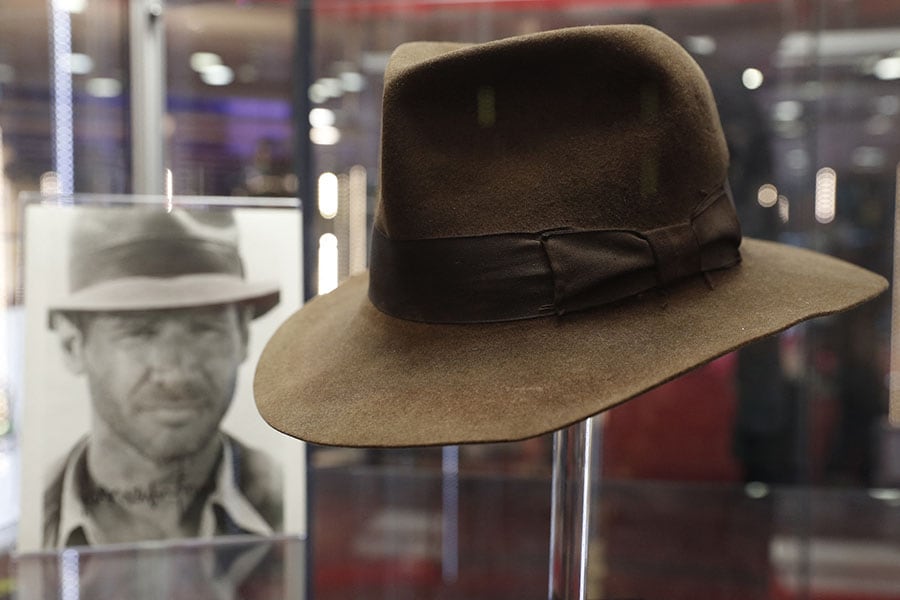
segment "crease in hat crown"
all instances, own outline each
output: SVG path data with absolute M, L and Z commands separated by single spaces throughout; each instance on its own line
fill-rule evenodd
M 706 193 L 726 181 L 728 153 L 710 87 L 695 61 L 672 39 L 647 26 L 597 26 L 548 32 L 476 45 L 414 43 L 402 45 L 393 53 L 386 72 L 383 115 L 380 195 L 374 224 L 392 239 L 449 237 L 517 231 L 539 231 L 558 227 L 648 229 L 688 216 Z
M 607 303 L 672 282 L 669 273 L 692 275 L 739 262 L 740 231 L 735 215 L 721 215 L 733 231 L 734 252 L 710 260 L 692 246 L 711 237 L 689 226 L 699 209 L 722 191 L 729 212 L 734 213 L 727 186 L 728 151 L 709 83 L 694 61 L 677 43 L 652 28 L 641 26 L 599 26 L 554 31 L 471 46 L 441 43 L 413 43 L 400 46 L 393 54 L 386 71 L 383 116 L 381 192 L 375 218 L 371 262 L 370 298 L 378 308 L 393 316 L 428 322 L 483 322 L 561 314 L 573 306 L 590 309 L 600 297 Z M 431 249 L 424 243 L 398 252 L 407 242 L 515 234 L 554 235 L 539 246 L 484 244 L 483 256 L 505 256 L 521 250 L 521 260 L 483 264 L 483 273 L 459 274 L 459 265 L 476 263 L 471 242 Z M 626 241 L 603 235 L 585 239 L 559 233 L 618 231 L 631 232 L 647 243 L 637 252 L 655 258 L 655 273 L 647 273 L 654 265 L 617 251 Z M 632 273 L 612 273 L 610 278 L 582 285 L 579 271 L 590 259 L 634 262 Z M 529 305 L 508 312 L 499 308 L 519 292 L 530 296 Z M 625 277 L 629 278 L 615 294 L 595 291 Z M 542 261 L 550 261 L 543 275 L 522 267 Z M 527 285 L 539 275 L 548 281 L 540 290 Z M 480 317 L 464 307 L 488 304 Z M 498 281 L 514 271 L 521 273 L 521 281 Z M 562 264 L 575 253 L 578 265 Z M 579 289 L 574 303 L 571 296 L 572 283 Z M 461 310 L 437 306 L 454 302 Z M 691 264 L 682 269 L 683 254 Z

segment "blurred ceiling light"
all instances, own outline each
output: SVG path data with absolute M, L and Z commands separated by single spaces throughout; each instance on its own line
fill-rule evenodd
M 881 28 L 883 29 L 850 29 L 809 32 L 789 32 L 780 40 L 775 59 L 777 67 L 799 66 L 814 61 L 820 64 L 836 65 L 840 64 L 853 65 L 858 63 L 859 57 L 872 54 L 885 54 L 896 50 L 900 36 L 900 29 Z
M 221 65 L 222 63 L 221 57 L 217 54 L 210 52 L 196 52 L 190 55 L 190 65 L 193 70 L 199 73 L 201 73 L 208 68 L 214 66 Z
M 746 68 L 742 74 L 742 82 L 745 87 L 750 90 L 758 89 L 762 84 L 764 80 L 764 75 L 759 69 L 753 68 Z
M 885 153 L 881 148 L 870 146 L 861 146 L 854 149 L 851 155 L 851 159 L 854 165 L 861 168 L 870 169 L 875 169 L 883 167 L 886 163 L 886 158 Z
M 15 76 L 15 69 L 11 65 L 0 63 L 0 84 L 4 84 L 9 83 L 13 81 Z
M 324 108 L 313 108 L 309 114 L 309 122 L 312 127 L 324 127 L 333 126 L 336 121 L 336 117 L 334 111 Z
M 900 502 L 900 489 L 888 488 L 871 488 L 866 491 L 871 498 L 891 503 Z
M 795 121 L 799 119 L 803 114 L 804 108 L 803 104 L 795 100 L 778 101 L 773 107 L 773 116 L 776 120 L 784 122 Z
M 91 95 L 98 98 L 110 98 L 120 96 L 122 92 L 122 84 L 118 79 L 105 77 L 95 77 L 88 80 L 85 85 L 87 92 Z
M 336 127 L 330 126 L 324 127 L 314 127 L 310 129 L 310 139 L 314 144 L 321 145 L 335 145 L 340 141 L 341 137 L 340 131 Z
M 234 78 L 234 72 L 230 67 L 220 64 L 218 65 L 211 65 L 207 67 L 200 72 L 200 77 L 203 82 L 212 86 L 224 86 L 233 82 Z
M 756 481 L 751 481 L 746 484 L 744 488 L 745 494 L 752 499 L 762 499 L 769 495 L 770 489 L 768 485 L 762 482 Z
M 787 197 L 783 195 L 779 195 L 777 199 L 778 210 L 778 214 L 780 219 L 782 223 L 788 223 L 790 216 L 790 208 L 789 201 Z
M 318 187 L 317 191 L 318 201 L 318 209 L 321 216 L 325 219 L 333 219 L 337 214 L 339 206 L 339 181 L 337 176 L 331 172 L 323 172 L 318 179 Z
M 778 199 L 778 192 L 776 187 L 771 184 L 764 184 L 759 188 L 757 196 L 758 204 L 763 207 L 771 207 L 775 205 Z
M 325 102 L 329 99 L 325 86 L 319 83 L 314 83 L 309 87 L 308 96 L 311 102 L 318 104 Z
M 893 95 L 885 95 L 877 98 L 875 102 L 877 111 L 882 114 L 888 116 L 892 116 L 900 113 L 900 97 Z
M 698 35 L 694 36 L 687 36 L 684 41 L 684 44 L 688 51 L 694 54 L 701 55 L 711 55 L 716 52 L 717 46 L 715 39 L 707 35 Z
M 71 53 L 69 56 L 69 70 L 74 75 L 82 75 L 90 73 L 93 69 L 94 63 L 91 57 L 82 53 Z
M 365 87 L 366 81 L 363 75 L 357 72 L 350 71 L 341 73 L 339 77 L 343 90 L 352 93 L 357 93 L 362 91 Z
M 337 98 L 343 95 L 344 91 L 342 84 L 341 79 L 334 77 L 328 77 L 326 78 L 320 78 L 316 83 L 321 86 L 321 90 L 324 95 L 329 98 Z
M 53 0 L 53 4 L 59 9 L 72 14 L 79 14 L 84 12 L 87 4 L 86 0 Z
M 825 167 L 819 170 L 816 175 L 815 194 L 815 206 L 814 210 L 816 220 L 821 223 L 826 224 L 834 220 L 836 212 L 836 173 L 833 169 Z
M 890 57 L 880 59 L 874 66 L 873 73 L 879 80 L 889 80 L 900 79 L 900 56 L 892 56 Z

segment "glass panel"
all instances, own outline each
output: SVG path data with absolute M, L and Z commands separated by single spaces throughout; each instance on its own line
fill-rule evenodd
M 655 597 L 752 598 L 815 597 L 818 583 L 846 567 L 850 594 L 869 589 L 858 563 L 828 562 L 835 548 L 852 550 L 852 543 L 828 533 L 820 544 L 818 510 L 833 498 L 867 504 L 883 526 L 893 522 L 897 508 L 885 499 L 881 505 L 860 489 L 898 484 L 897 433 L 886 425 L 890 306 L 887 295 L 844 316 L 818 319 L 730 354 L 600 416 L 604 517 L 596 527 L 598 560 L 589 570 L 607 582 L 588 597 Z M 899 45 L 897 7 L 871 1 L 835 2 L 799 3 L 570 3 L 410 3 L 400 6 L 369 2 L 320 3 L 316 23 L 316 70 L 310 91 L 314 147 L 322 197 L 333 193 L 343 200 L 351 192 L 350 173 L 365 168 L 369 224 L 376 200 L 381 79 L 391 50 L 404 41 L 482 42 L 518 34 L 574 25 L 640 22 L 656 26 L 684 45 L 705 71 L 715 92 L 732 159 L 730 181 L 745 235 L 815 248 L 890 276 L 897 161 L 897 79 L 886 78 Z M 455 464 L 462 482 L 467 475 L 537 477 L 549 484 L 550 435 L 521 442 L 459 447 Z M 439 449 L 373 450 L 316 449 L 312 458 L 323 481 L 358 463 L 377 466 L 385 484 L 398 473 L 435 472 L 443 458 Z M 319 221 L 323 230 L 336 234 L 339 251 L 334 280 L 342 280 L 355 271 L 350 265 L 355 236 L 345 220 L 333 217 Z M 891 557 L 879 546 L 881 534 L 854 532 L 847 537 L 876 547 L 872 565 Z M 361 73 L 365 85 L 343 88 L 341 73 Z M 502 501 L 467 497 L 465 485 L 459 489 L 459 506 Z M 666 495 L 661 480 L 686 491 L 677 501 Z M 746 525 L 747 543 L 723 539 Z M 880 593 L 897 597 L 898 587 L 881 579 Z M 329 579 L 317 588 L 326 595 L 337 589 Z M 320 503 L 329 491 L 315 487 Z M 402 506 L 403 495 L 385 500 Z M 460 564 L 460 581 L 467 577 L 465 564 Z M 828 185 L 834 190 L 834 205 L 827 196 Z M 351 199 L 346 211 L 359 210 Z M 846 497 L 837 489 L 854 488 Z M 618 497 L 619 484 L 629 491 Z
M 236 537 L 213 542 L 163 543 L 95 550 L 87 548 L 71 549 L 58 553 L 20 555 L 15 561 L 16 597 L 22 599 L 55 597 L 64 599 L 122 597 L 138 599 L 167 598 L 255 598 L 271 600 L 305 597 L 305 543 L 297 538 L 283 537 L 260 538 Z
M 894 1 L 870 0 L 799 2 L 626 1 L 402 2 L 347 0 L 301 4 L 300 10 L 316 14 L 312 81 L 300 81 L 293 59 L 297 7 L 287 2 L 170 2 L 165 5 L 167 114 L 161 134 L 175 194 L 295 194 L 297 189 L 315 189 L 307 215 L 315 232 L 307 258 L 321 275 L 314 282 L 321 293 L 365 268 L 367 237 L 377 194 L 382 76 L 389 54 L 400 43 L 415 40 L 478 42 L 569 25 L 639 22 L 655 25 L 684 45 L 705 70 L 714 88 L 732 156 L 731 182 L 745 235 L 820 249 L 889 275 L 892 269 L 900 110 L 897 65 L 900 14 Z M 844 316 L 815 320 L 712 363 L 597 418 L 603 470 L 589 555 L 590 597 L 790 598 L 809 597 L 900 597 L 894 571 L 900 477 L 900 436 L 885 421 L 890 370 L 892 299 L 887 295 Z M 317 597 L 538 598 L 547 588 L 551 438 L 547 435 L 522 442 L 445 448 L 385 450 L 320 449 L 315 452 L 314 514 Z M 77 192 L 128 192 L 131 188 L 127 6 L 106 0 L 47 4 L 7 0 L 0 23 L 0 121 L 5 275 L 0 284 L 11 303 L 20 284 L 15 247 L 18 191 L 59 188 L 66 156 Z M 16 481 L 17 357 L 7 352 L 9 394 L 0 394 L 0 445 L 8 459 L 0 473 Z M 315 161 L 314 181 L 298 181 L 291 162 L 308 140 L 293 138 L 308 119 Z M 66 151 L 65 91 L 65 74 L 71 74 L 71 153 Z M 0 503 L 0 543 L 18 515 Z M 292 116 L 295 83 L 313 108 Z M 16 329 L 15 311 L 6 311 L 5 333 Z M 0 561 L 0 595 L 4 584 L 5 555 Z

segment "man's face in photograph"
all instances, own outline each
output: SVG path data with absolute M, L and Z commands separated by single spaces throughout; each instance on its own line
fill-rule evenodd
M 60 330 L 70 367 L 87 376 L 95 417 L 103 420 L 111 431 L 146 457 L 157 462 L 175 460 L 198 451 L 216 432 L 233 396 L 238 368 L 246 357 L 248 316 L 235 304 L 213 307 L 144 311 L 79 314 L 77 326 L 71 322 Z

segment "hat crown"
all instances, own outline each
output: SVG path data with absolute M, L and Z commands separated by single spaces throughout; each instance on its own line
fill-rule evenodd
M 559 228 L 648 230 L 687 220 L 706 194 L 724 183 L 728 164 L 727 148 L 710 88 L 698 65 L 677 43 L 651 27 L 631 25 L 566 29 L 477 45 L 414 43 L 400 46 L 392 56 L 385 78 L 381 193 L 375 224 L 392 239 L 419 239 L 542 231 Z
M 224 209 L 213 209 L 198 211 L 175 209 L 168 211 L 157 208 L 134 207 L 118 209 L 102 208 L 98 210 L 84 209 L 77 212 L 70 239 L 69 283 L 71 291 L 77 291 L 102 282 L 131 277 L 147 277 L 164 278 L 195 274 L 222 274 L 243 276 L 243 267 L 238 251 L 237 228 L 231 211 Z

